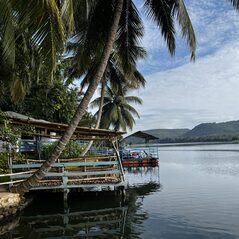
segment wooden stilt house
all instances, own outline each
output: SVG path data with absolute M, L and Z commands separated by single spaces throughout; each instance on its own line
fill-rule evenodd
M 124 173 L 121 160 L 119 156 L 118 139 L 124 132 L 119 132 L 108 130 L 98 129 L 94 129 L 83 127 L 78 127 L 71 139 L 78 144 L 84 149 L 90 140 L 94 140 L 94 143 L 87 155 L 83 156 L 79 155 L 72 157 L 61 157 L 58 161 L 53 164 L 51 169 L 40 182 L 30 190 L 37 190 L 64 189 L 62 190 L 76 189 L 80 191 L 92 191 L 115 190 L 122 189 L 126 187 Z M 48 158 L 43 158 L 41 148 L 43 144 L 47 145 L 59 139 L 66 129 L 67 125 L 34 119 L 23 115 L 11 112 L 7 112 L 11 118 L 11 125 L 15 127 L 28 125 L 35 128 L 34 134 L 30 137 L 26 137 L 22 136 L 21 142 L 19 149 L 24 155 L 23 159 L 19 160 L 20 159 L 11 158 L 9 164 L 11 172 L 10 176 L 12 185 L 21 182 L 33 174 L 42 164 Z

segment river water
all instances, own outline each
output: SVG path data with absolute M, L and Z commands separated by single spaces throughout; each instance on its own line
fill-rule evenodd
M 239 238 L 239 145 L 211 145 L 160 147 L 160 168 L 140 168 L 126 169 L 126 178 L 129 184 L 126 197 L 109 195 L 71 195 L 68 205 L 63 206 L 62 195 L 55 194 L 47 195 L 42 194 L 37 196 L 36 200 L 18 217 L 13 222 L 14 228 L 0 236 L 2 239 L 19 238 L 140 238 L 181 239 L 191 238 L 196 239 L 217 238 L 230 239 Z

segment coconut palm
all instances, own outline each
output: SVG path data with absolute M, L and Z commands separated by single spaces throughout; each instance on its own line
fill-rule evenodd
M 124 73 L 122 68 L 118 66 L 112 55 L 108 62 L 106 70 L 102 78 L 101 82 L 101 86 L 100 99 L 98 107 L 99 107 L 97 114 L 96 120 L 95 129 L 99 129 L 103 110 L 105 91 L 107 84 L 109 84 L 114 88 L 119 87 L 123 84 L 128 84 L 126 85 L 130 88 L 138 89 L 140 87 L 145 87 L 146 82 L 144 78 L 140 72 L 136 69 L 129 75 L 125 74 Z M 93 144 L 93 140 L 91 140 L 87 145 L 83 151 L 81 156 L 84 156 L 88 151 L 92 145 Z M 90 80 L 88 78 L 84 78 L 84 79 L 81 83 L 81 88 L 84 88 L 85 84 L 89 84 L 88 80 Z
M 123 62 L 124 56 L 133 56 L 135 51 L 134 47 L 131 47 L 132 40 L 137 41 L 140 34 L 140 29 L 132 30 L 133 25 L 129 24 L 129 14 L 130 6 L 134 6 L 133 1 L 129 0 L 106 1 L 100 0 L 95 2 L 95 6 L 92 8 L 87 16 L 87 24 L 84 25 L 84 23 L 77 25 L 78 35 L 79 41 L 85 41 L 85 48 L 80 50 L 77 54 L 80 58 L 79 68 L 81 67 L 82 71 L 91 65 L 92 59 L 97 59 L 97 67 L 94 72 L 94 76 L 86 91 L 84 96 L 71 123 L 67 129 L 50 157 L 35 174 L 17 186 L 14 190 L 23 193 L 27 191 L 40 180 L 51 167 L 51 164 L 55 162 L 59 157 L 65 146 L 70 139 L 83 115 L 104 73 L 115 42 L 119 42 L 115 49 L 119 49 L 122 56 L 118 59 Z M 194 58 L 196 44 L 195 37 L 192 26 L 185 7 L 183 1 L 160 1 L 152 0 L 150 1 L 145 1 L 145 6 L 147 14 L 150 18 L 154 20 L 161 29 L 161 33 L 166 41 L 168 47 L 171 54 L 174 54 L 175 48 L 175 33 L 173 20 L 175 15 L 182 29 L 183 35 L 186 39 L 192 54 L 191 58 Z M 120 26 L 120 20 L 127 23 L 124 28 Z M 128 37 L 128 32 L 131 28 L 132 32 L 131 41 Z M 106 18 L 99 18 L 103 11 Z M 136 14 L 137 14 L 135 6 L 132 10 Z M 130 64 L 126 64 L 126 68 L 128 68 Z M 125 71 L 130 71 L 130 69 L 125 69 Z
M 109 32 L 105 44 L 104 48 L 102 52 L 101 60 L 95 72 L 95 78 L 90 84 L 86 91 L 84 96 L 79 105 L 76 113 L 71 123 L 67 128 L 64 134 L 58 143 L 49 159 L 45 161 L 42 165 L 40 169 L 25 181 L 16 186 L 16 187 L 12 190 L 21 194 L 27 191 L 41 179 L 48 172 L 51 167 L 52 163 L 53 163 L 57 160 L 64 149 L 66 145 L 69 141 L 76 128 L 84 114 L 87 107 L 93 95 L 97 88 L 98 84 L 102 77 L 104 73 L 108 60 L 110 56 L 113 45 L 118 27 L 119 23 L 124 0 L 118 0 L 115 5 L 113 13 L 112 22 L 109 28 Z
M 132 129 L 135 122 L 134 117 L 139 117 L 139 115 L 135 109 L 131 105 L 132 103 L 137 104 L 142 104 L 142 100 L 138 97 L 134 96 L 129 96 L 127 95 L 130 90 L 132 90 L 126 83 L 117 87 L 112 87 L 107 86 L 106 91 L 106 95 L 104 98 L 104 102 L 102 110 L 102 115 L 101 120 L 100 127 L 108 129 L 112 126 L 114 130 L 119 130 L 121 129 L 125 131 L 127 128 Z M 101 102 L 101 96 L 92 102 L 92 106 L 99 106 Z M 99 114 L 98 110 L 95 115 Z
M 134 3 L 130 0 L 117 0 L 112 3 L 112 14 L 110 18 L 110 24 L 104 26 L 108 29 L 106 38 L 104 38 L 104 42 L 99 59 L 98 65 L 95 71 L 93 79 L 88 88 L 83 99 L 80 104 L 72 122 L 67 129 L 50 157 L 34 175 L 16 187 L 16 191 L 23 192 L 28 190 L 40 179 L 41 179 L 50 168 L 52 163 L 59 157 L 65 146 L 70 139 L 74 131 L 82 117 L 103 75 L 114 44 L 119 38 L 121 34 L 116 34 L 119 29 L 119 24 L 123 9 L 126 9 L 125 13 L 127 17 L 129 3 Z M 182 0 L 159 0 L 147 0 L 145 4 L 146 11 L 149 17 L 155 21 L 160 28 L 163 36 L 171 53 L 173 54 L 175 50 L 174 24 L 173 19 L 176 16 L 178 22 L 182 29 L 183 35 L 187 40 L 187 42 L 191 51 L 192 60 L 195 56 L 196 41 L 192 26 L 184 4 Z M 89 31 L 88 27 L 86 36 L 90 37 L 84 39 L 94 39 L 93 42 L 97 42 L 96 34 L 98 36 L 98 40 L 102 41 L 101 35 L 95 33 L 100 33 L 99 29 L 95 28 L 94 31 Z M 86 12 L 87 18 L 92 24 L 96 19 L 98 23 L 102 20 L 92 18 L 91 12 L 95 12 L 95 7 Z M 239 0 L 231 0 L 234 6 L 239 10 Z M 92 1 L 96 3 L 103 3 L 101 10 L 104 9 L 104 4 L 112 1 Z M 130 44 L 126 44 L 126 53 L 130 53 Z M 86 58 L 82 58 L 83 62 L 89 61 L 90 57 Z M 127 27 L 124 36 L 125 34 L 127 40 L 125 42 L 129 42 L 127 36 Z M 78 24 L 78 28 L 84 25 Z M 122 8 L 125 2 L 126 7 Z M 90 25 L 94 27 L 94 24 Z

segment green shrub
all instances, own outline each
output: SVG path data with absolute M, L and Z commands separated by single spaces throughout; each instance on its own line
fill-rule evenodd
M 79 157 L 81 154 L 83 150 L 83 147 L 78 143 L 72 140 L 66 145 L 66 146 L 60 157 L 61 158 L 70 158 Z M 57 142 L 53 142 L 55 143 L 45 144 L 44 143 L 41 147 L 41 159 L 43 159 L 45 160 L 49 158 L 54 149 L 57 144 Z

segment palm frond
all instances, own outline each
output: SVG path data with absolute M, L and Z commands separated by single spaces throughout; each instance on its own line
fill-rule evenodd
M 104 44 L 108 33 L 108 28 L 110 25 L 113 14 L 113 1 L 109 1 L 97 0 L 93 7 L 91 7 L 87 19 L 78 19 L 77 24 L 75 37 L 70 40 L 75 44 L 74 54 L 75 62 L 79 63 L 76 66 L 80 69 L 84 69 L 85 67 L 89 68 L 91 63 L 95 58 L 95 60 L 99 59 L 104 48 Z M 93 0 L 89 2 L 94 2 Z M 71 43 L 71 48 L 73 45 Z
M 146 83 L 146 81 L 143 75 L 135 68 L 135 70 L 134 70 L 132 75 L 129 78 L 128 82 L 129 88 L 136 89 L 140 88 L 141 87 L 145 87 Z
M 140 58 L 144 58 L 146 55 L 146 51 L 139 45 L 144 32 L 142 20 L 137 9 L 132 0 L 125 0 L 122 12 L 116 39 L 115 44 L 115 52 L 117 56 L 117 60 L 124 70 L 125 74 L 131 73 L 132 69 L 136 66 L 136 61 Z
M 176 15 L 179 25 L 181 26 L 182 32 L 183 37 L 186 38 L 188 46 L 189 46 L 191 53 L 191 60 L 195 60 L 196 44 L 196 38 L 192 24 L 186 8 L 183 0 L 177 0 L 175 4 L 173 6 L 173 11 Z
M 143 102 L 142 99 L 138 98 L 140 97 L 134 96 L 125 96 L 124 98 L 126 102 L 130 103 L 134 103 L 137 104 L 142 105 Z
M 23 100 L 27 92 L 26 88 L 23 83 L 19 78 L 14 78 L 13 82 L 10 83 L 10 90 L 12 101 L 15 103 Z
M 161 33 L 165 40 L 167 44 L 170 53 L 173 55 L 175 54 L 175 47 L 176 49 L 175 40 L 175 35 L 174 22 L 173 18 L 172 9 L 169 3 L 169 1 L 161 0 L 145 0 L 144 6 L 147 16 L 155 22 L 161 30 Z
M 239 0 L 229 0 L 232 4 L 235 9 L 238 10 L 239 10 Z
M 13 10 L 12 5 L 10 0 L 0 0 L 1 11 L 0 24 L 1 28 L 0 39 L 2 39 L 2 44 L 3 50 L 2 55 L 7 62 L 13 67 L 15 60 L 15 39 L 16 21 L 14 13 L 13 15 Z
M 129 113 L 130 114 L 136 116 L 137 118 L 141 118 L 140 117 L 138 113 L 131 105 L 127 104 L 123 104 L 122 107 L 122 109 L 124 109 L 128 111 Z
M 126 126 L 123 130 L 126 130 L 126 127 L 130 128 L 132 131 L 133 126 L 135 123 L 135 121 L 130 112 L 129 112 L 124 108 L 121 109 L 121 114 Z
M 18 12 L 19 16 L 19 25 L 20 29 L 27 29 L 29 35 L 33 36 L 31 39 L 33 43 L 38 49 L 39 54 L 50 73 L 50 78 L 53 79 L 53 74 L 56 68 L 57 54 L 62 53 L 64 49 L 65 36 L 64 33 L 64 25 L 59 8 L 58 7 L 56 1 L 40 1 L 30 0 L 26 1 L 22 0 L 20 1 L 16 1 L 14 8 Z
M 91 107 L 99 107 L 100 103 L 100 97 L 97 98 L 91 102 Z M 112 101 L 111 98 L 107 97 L 104 97 L 104 105 L 106 105 Z
M 74 5 L 73 0 L 66 0 L 68 1 L 63 1 L 63 4 L 61 8 L 61 15 L 63 19 L 68 33 L 70 33 L 74 31 L 74 22 L 75 24 L 74 17 Z M 79 1 L 75 1 L 76 3 Z

